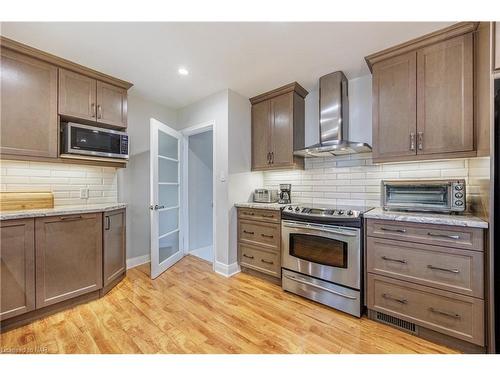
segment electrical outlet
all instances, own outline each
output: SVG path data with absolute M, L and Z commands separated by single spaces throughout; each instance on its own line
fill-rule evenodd
M 81 188 L 80 191 L 80 198 L 83 199 L 87 199 L 89 196 L 89 189 L 87 188 Z

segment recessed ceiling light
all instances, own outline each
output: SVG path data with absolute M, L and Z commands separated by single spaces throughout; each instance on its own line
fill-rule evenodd
M 185 76 L 189 74 L 189 72 L 186 68 L 182 67 L 181 66 L 178 70 L 178 74 L 181 75 Z

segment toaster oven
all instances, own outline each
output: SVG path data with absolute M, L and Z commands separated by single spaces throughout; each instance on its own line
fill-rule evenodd
M 466 208 L 466 184 L 464 179 L 456 179 L 454 180 L 383 180 L 381 190 L 381 204 L 384 210 L 424 211 L 430 211 L 447 213 L 456 212 L 463 212 Z

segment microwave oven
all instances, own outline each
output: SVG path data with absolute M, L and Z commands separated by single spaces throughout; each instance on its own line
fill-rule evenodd
M 61 154 L 109 158 L 128 159 L 129 155 L 129 141 L 127 133 L 120 131 L 86 125 L 70 122 L 61 122 Z
M 466 207 L 466 184 L 464 179 L 456 179 L 454 180 L 383 180 L 381 190 L 381 206 L 385 210 L 424 211 L 430 211 L 448 213 L 465 211 Z

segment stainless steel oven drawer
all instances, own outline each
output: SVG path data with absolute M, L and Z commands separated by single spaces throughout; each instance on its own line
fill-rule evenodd
M 320 303 L 359 317 L 361 316 L 361 299 L 360 292 L 328 282 L 320 280 L 298 273 L 282 269 L 282 289 Z

